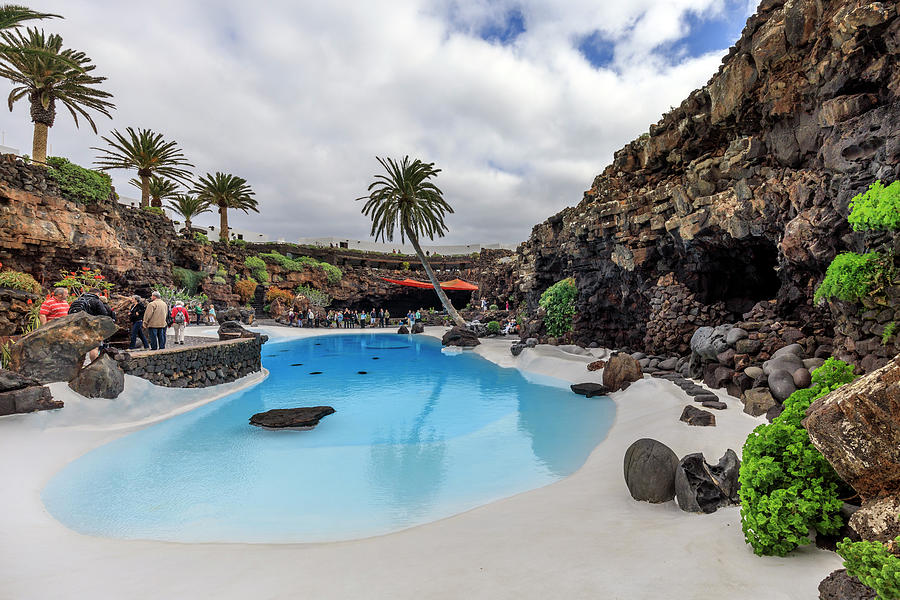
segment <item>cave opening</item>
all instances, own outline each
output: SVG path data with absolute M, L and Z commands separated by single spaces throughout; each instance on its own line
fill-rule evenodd
M 389 310 L 392 318 L 403 317 L 410 311 L 433 308 L 439 312 L 443 311 L 443 307 L 435 291 L 429 288 L 398 287 L 390 296 L 369 297 L 352 302 L 333 301 L 328 309 L 348 308 L 352 310 L 363 310 L 370 311 L 373 307 L 377 309 L 382 308 Z M 446 292 L 453 306 L 458 310 L 463 308 L 471 301 L 472 291 L 456 291 L 450 290 Z
M 751 238 L 747 240 L 737 240 L 735 244 L 727 246 L 711 246 L 703 249 L 695 263 L 696 271 L 688 279 L 687 286 L 696 294 L 697 300 L 707 305 L 724 302 L 726 310 L 730 312 L 738 319 L 759 301 L 775 299 L 780 287 L 780 281 L 776 269 L 778 262 L 778 250 L 774 243 L 762 238 Z

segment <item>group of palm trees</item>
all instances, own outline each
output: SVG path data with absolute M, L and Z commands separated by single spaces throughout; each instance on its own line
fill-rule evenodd
M 115 105 L 110 101 L 112 94 L 96 87 L 107 79 L 92 74 L 95 67 L 83 52 L 63 48 L 61 36 L 28 27 L 23 34 L 19 29 L 24 21 L 63 18 L 58 15 L 38 12 L 21 5 L 0 5 L 0 76 L 13 82 L 14 87 L 8 98 L 9 111 L 18 100 L 27 97 L 34 127 L 31 161 L 38 164 L 46 164 L 48 130 L 54 124 L 58 102 L 71 113 L 77 128 L 80 114 L 97 134 L 91 111 L 110 117 Z M 134 169 L 139 177 L 130 182 L 141 189 L 141 207 L 162 206 L 163 200 L 168 200 L 168 207 L 185 218 L 185 230 L 190 236 L 192 219 L 216 206 L 220 216 L 219 240 L 229 240 L 228 209 L 259 212 L 254 194 L 245 179 L 226 173 L 210 173 L 194 182 L 188 169 L 194 166 L 187 161 L 177 143 L 165 140 L 162 134 L 146 129 L 127 127 L 124 134 L 114 129 L 109 137 L 101 136 L 109 147 L 92 149 L 101 152 L 95 163 L 101 170 Z

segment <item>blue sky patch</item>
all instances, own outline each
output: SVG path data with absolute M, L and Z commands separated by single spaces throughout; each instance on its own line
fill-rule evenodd
M 514 42 L 517 37 L 526 31 L 526 25 L 524 16 L 520 9 L 516 8 L 506 12 L 502 21 L 498 22 L 489 23 L 479 31 L 479 37 L 489 42 L 504 45 Z
M 749 15 L 746 9 L 746 3 L 740 0 L 727 0 L 723 13 L 713 18 L 690 12 L 686 15 L 688 30 L 688 35 L 677 41 L 659 47 L 665 51 L 679 56 L 696 57 L 714 51 L 727 49 L 737 41 Z
M 583 57 L 595 68 L 606 68 L 610 66 L 614 58 L 614 52 L 615 46 L 614 42 L 605 36 L 599 30 L 581 38 L 577 42 L 576 47 Z

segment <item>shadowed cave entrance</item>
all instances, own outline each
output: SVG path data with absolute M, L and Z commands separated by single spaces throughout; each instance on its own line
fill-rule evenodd
M 328 309 L 343 308 L 349 308 L 353 310 L 370 310 L 374 308 L 385 308 L 389 310 L 392 318 L 404 317 L 409 310 L 436 308 L 439 312 L 443 310 L 440 300 L 433 289 L 393 286 L 390 296 L 369 296 L 362 300 L 354 302 L 344 302 L 336 300 L 330 305 Z M 450 291 L 446 292 L 453 306 L 458 310 L 463 308 L 471 301 L 472 291 Z
M 702 304 L 709 305 L 724 301 L 725 309 L 738 319 L 758 302 L 775 298 L 780 288 L 780 281 L 776 269 L 778 262 L 778 250 L 774 244 L 762 238 L 736 241 L 732 246 L 708 246 L 697 249 L 694 259 L 690 261 L 691 271 L 684 282 Z

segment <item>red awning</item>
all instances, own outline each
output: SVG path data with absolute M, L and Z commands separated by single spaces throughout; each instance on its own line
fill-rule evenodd
M 454 279 L 440 284 L 441 288 L 445 290 L 458 291 L 473 291 L 478 290 L 478 286 L 459 279 Z M 386 278 L 381 279 L 399 285 L 420 288 L 433 288 L 432 284 L 428 282 L 423 282 L 411 279 L 397 280 Z

